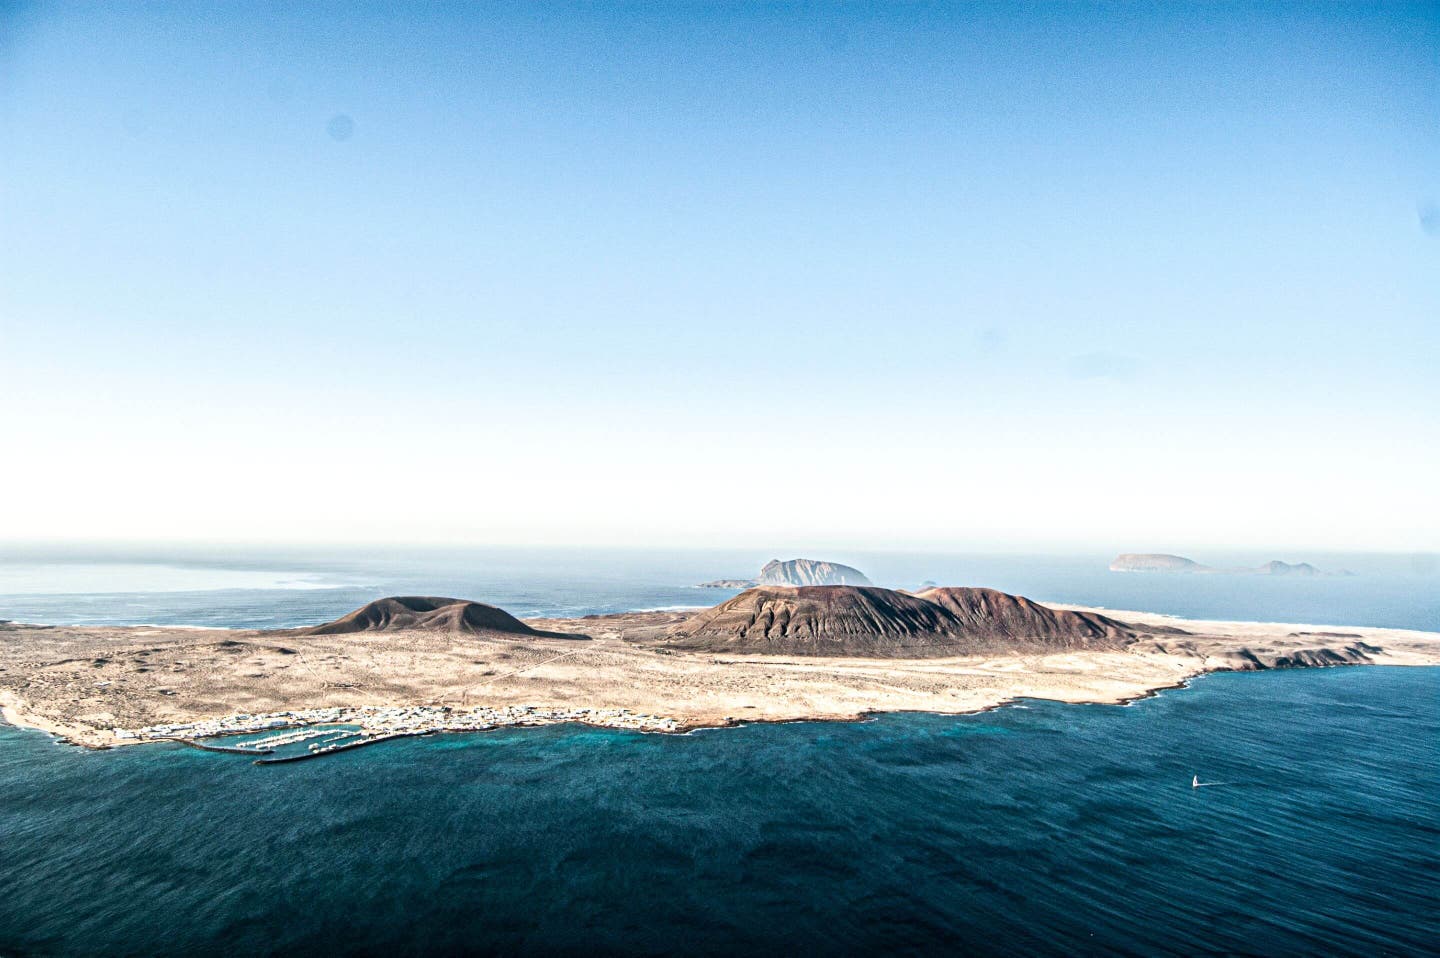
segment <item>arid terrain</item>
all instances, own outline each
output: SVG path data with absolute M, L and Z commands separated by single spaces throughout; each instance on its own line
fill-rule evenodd
M 137 740 L 132 731 L 155 725 L 329 707 L 536 708 L 556 713 L 572 710 L 623 710 L 662 718 L 680 729 L 757 720 L 840 719 L 881 711 L 971 712 L 1025 697 L 1108 704 L 1133 699 L 1208 671 L 1351 664 L 1440 664 L 1440 634 L 1386 629 L 1182 620 L 1153 614 L 1053 607 L 987 590 L 933 590 L 915 595 L 878 589 L 818 586 L 822 601 L 796 597 L 807 590 L 755 590 L 707 611 L 634 613 L 573 619 L 515 620 L 490 606 L 447 599 L 384 599 L 326 626 L 277 632 L 139 627 L 49 627 L 0 622 L 0 700 L 6 718 L 96 748 Z M 953 646 L 917 649 L 924 657 L 909 658 L 896 641 L 915 629 L 969 636 Z M 783 629 L 769 618 L 778 605 L 787 618 Z M 845 637 L 839 645 L 824 645 L 832 634 Z M 787 645 L 791 632 L 804 640 Z

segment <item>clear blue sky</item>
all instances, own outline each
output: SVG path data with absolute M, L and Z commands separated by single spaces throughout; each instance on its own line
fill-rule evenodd
M 1440 5 L 765 4 L 173 5 L 0 3 L 0 419 L 6 469 L 0 535 L 427 539 L 482 542 L 990 546 L 1440 548 Z

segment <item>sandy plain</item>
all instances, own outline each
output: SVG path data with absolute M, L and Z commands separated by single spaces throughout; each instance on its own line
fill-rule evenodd
M 1192 634 L 1139 641 L 1125 651 L 1010 654 L 908 660 L 696 653 L 664 648 L 664 629 L 686 617 L 684 612 L 643 612 L 578 619 L 530 619 L 527 625 L 576 637 L 543 638 L 408 631 L 301 637 L 293 631 L 202 630 L 147 627 L 52 627 L 0 622 L 0 708 L 10 723 L 41 729 L 69 742 L 98 749 L 163 737 L 147 728 L 321 709 L 373 710 L 420 709 L 420 716 L 477 709 L 523 711 L 510 725 L 565 719 L 660 730 L 804 719 L 848 719 L 885 711 L 974 712 L 1023 698 L 1117 704 L 1176 686 L 1205 672 L 1303 664 L 1440 664 L 1440 633 L 1342 626 L 1184 620 L 1150 613 L 1102 610 L 1129 623 L 1178 627 Z M 637 725 L 631 715 L 654 717 Z M 304 715 L 284 724 L 306 724 Z

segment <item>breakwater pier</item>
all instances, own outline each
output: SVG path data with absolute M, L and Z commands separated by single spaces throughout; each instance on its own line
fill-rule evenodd
M 235 746 L 224 746 L 212 745 L 188 739 L 178 737 L 169 739 L 196 749 L 213 752 L 236 754 L 273 754 L 273 748 L 259 748 Z
M 346 742 L 342 741 L 304 752 L 295 754 L 255 760 L 253 764 L 264 765 L 287 763 L 314 759 L 345 751 L 351 750 L 389 740 L 427 733 L 393 733 L 388 735 L 370 736 Z

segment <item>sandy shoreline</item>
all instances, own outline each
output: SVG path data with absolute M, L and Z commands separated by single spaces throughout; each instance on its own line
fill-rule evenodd
M 90 747 L 109 747 L 104 745 L 97 746 L 89 744 L 88 739 L 92 737 L 87 730 L 61 724 L 46 719 L 36 714 L 25 711 L 23 704 L 16 697 L 9 693 L 0 692 L 0 717 L 7 723 L 16 727 L 34 729 L 48 733 L 70 743 Z
M 661 719 L 667 726 L 648 727 L 576 717 L 554 717 L 543 713 L 522 720 L 453 728 L 429 727 L 400 735 L 476 733 L 503 727 L 537 727 L 554 724 L 569 724 L 608 729 L 625 729 L 648 734 L 688 735 L 698 731 L 716 730 L 761 724 L 790 724 L 804 722 L 862 722 L 884 714 L 974 715 L 1001 709 L 1027 700 L 1121 706 L 1153 697 L 1164 691 L 1187 688 L 1193 678 L 1212 673 L 1200 671 L 1176 682 L 1104 697 L 1041 697 L 1020 692 L 989 704 L 953 708 L 897 708 L 869 709 L 850 714 L 808 714 L 773 718 L 755 717 L 726 719 L 687 724 Z M 98 751 L 130 746 L 187 740 L 185 734 L 133 734 L 140 730 L 103 730 L 59 724 L 13 705 L 0 705 L 0 719 L 13 726 L 45 732 L 64 743 Z M 203 728 L 189 737 L 195 739 L 294 730 L 352 720 L 323 720 L 286 719 L 283 724 L 248 726 L 235 720 L 236 716 L 225 716 L 217 723 L 229 727 Z M 275 717 L 269 715 L 254 717 L 265 721 Z M 117 733 L 133 732 L 122 738 Z M 373 734 L 397 734 L 377 731 Z
M 682 732 L 760 722 L 861 719 L 881 712 L 976 713 L 1025 699 L 1120 705 L 1180 686 L 1206 672 L 1315 664 L 1440 665 L 1440 633 L 1327 625 L 1186 620 L 1158 613 L 1098 610 L 1143 625 L 1180 627 L 1187 636 L 1158 635 L 1122 651 L 1070 651 L 915 659 L 835 658 L 681 652 L 653 641 L 680 613 L 662 610 L 576 619 L 529 619 L 535 628 L 569 632 L 574 638 L 497 637 L 412 631 L 302 637 L 290 632 L 125 627 L 95 628 L 5 625 L 0 633 L 0 714 L 10 724 L 42 730 L 70 743 L 101 749 L 177 737 L 195 738 L 316 724 L 321 716 L 342 715 L 372 734 L 406 734 L 566 722 L 658 732 Z

